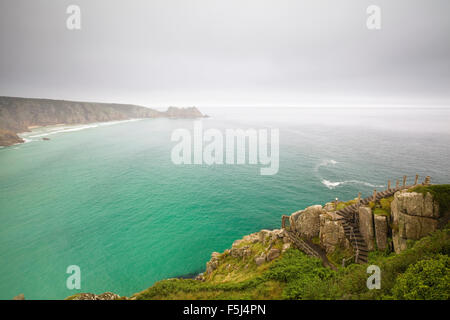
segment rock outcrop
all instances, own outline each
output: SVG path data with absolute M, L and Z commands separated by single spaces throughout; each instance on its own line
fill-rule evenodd
M 294 213 L 290 216 L 290 226 L 296 230 L 302 236 L 307 238 L 311 238 L 319 236 L 320 230 L 320 215 L 326 213 L 326 212 L 321 205 L 315 205 L 307 208 L 303 210 L 298 211 Z
M 436 230 L 438 226 L 440 215 L 438 202 L 434 200 L 430 193 L 425 194 L 414 192 L 400 191 L 395 194 L 391 206 L 391 211 L 393 226 L 393 237 L 394 249 L 397 254 L 407 248 L 407 240 L 417 240 Z
M 29 127 L 36 126 L 42 126 L 62 124 L 83 124 L 87 123 L 126 120 L 136 118 L 156 118 L 160 117 L 177 118 L 199 118 L 204 116 L 196 107 L 184 108 L 171 107 L 166 111 L 162 112 L 149 108 L 140 106 L 125 104 L 97 103 L 42 99 L 19 98 L 13 97 L 0 97 L 0 146 L 7 146 L 24 141 L 17 136 L 17 133 L 29 131 Z
M 371 208 L 366 206 L 363 206 L 359 208 L 359 230 L 362 235 L 367 246 L 368 250 L 374 250 L 374 222 L 372 210 Z
M 82 293 L 74 295 L 66 299 L 71 300 L 115 300 L 120 299 L 120 296 L 111 292 L 106 292 L 99 295 L 98 295 L 91 293 Z
M 379 215 L 375 215 L 374 218 L 375 236 L 377 248 L 379 250 L 385 250 L 389 247 L 388 240 L 388 224 L 387 217 L 385 216 Z
M 320 233 L 319 231 L 320 244 L 323 246 L 327 253 L 332 253 L 338 247 L 344 248 L 346 249 L 351 248 L 350 242 L 346 238 L 342 223 L 339 216 L 333 213 L 325 213 L 320 215 Z
M 167 111 L 164 113 L 166 117 L 171 118 L 199 118 L 206 117 L 195 107 L 180 108 L 174 107 L 169 107 Z
M 240 261 L 247 261 L 250 259 L 258 266 L 276 259 L 286 250 L 290 247 L 290 243 L 287 242 L 285 234 L 282 229 L 268 230 L 265 229 L 258 232 L 245 236 L 241 239 L 234 241 L 231 248 L 224 251 L 223 253 L 213 252 L 210 260 L 206 264 L 206 271 L 195 278 L 201 280 L 203 280 L 215 271 L 226 257 L 231 257 Z M 254 250 L 256 245 L 263 250 L 259 252 Z

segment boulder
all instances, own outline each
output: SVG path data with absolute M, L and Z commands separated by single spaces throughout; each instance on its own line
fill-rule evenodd
M 256 257 L 255 260 L 256 265 L 259 266 L 263 264 L 266 260 L 266 259 L 267 258 L 263 257 L 259 256 L 261 257 Z
M 388 246 L 388 226 L 387 217 L 385 216 L 379 215 L 375 215 L 374 218 L 375 234 L 376 242 L 378 250 L 384 250 L 389 247 Z
M 374 250 L 374 231 L 373 214 L 371 208 L 366 206 L 363 206 L 359 208 L 359 230 L 364 239 L 367 246 L 370 251 Z
M 246 246 L 238 247 L 240 248 L 232 247 L 230 251 L 230 255 L 235 258 L 241 258 L 246 257 L 251 255 L 251 250 L 249 245 L 244 245 Z
M 279 249 L 273 248 L 271 249 L 270 249 L 267 255 L 267 260 L 270 261 L 271 261 L 280 256 L 280 252 L 281 253 Z
M 320 230 L 319 235 L 321 244 L 325 249 L 328 254 L 332 252 L 337 248 L 335 247 L 351 248 L 350 243 L 345 236 L 344 230 L 342 225 L 340 221 L 336 216 L 329 213 L 320 215 Z
M 265 242 L 270 236 L 271 231 L 269 230 L 264 229 L 262 230 L 258 233 L 259 242 L 263 243 L 264 244 Z
M 25 300 L 25 297 L 23 293 L 22 293 L 18 295 L 13 298 L 13 300 Z
M 299 211 L 291 215 L 293 223 L 294 228 L 303 236 L 307 238 L 311 238 L 315 237 L 319 235 L 320 227 L 320 215 L 325 213 L 321 205 L 315 205 L 307 208 L 305 210 Z
M 282 249 L 282 253 L 283 253 L 290 248 L 291 248 L 291 243 L 284 243 Z

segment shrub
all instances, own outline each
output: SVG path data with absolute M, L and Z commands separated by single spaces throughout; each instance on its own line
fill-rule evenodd
M 319 292 L 318 288 L 325 285 L 326 281 L 330 279 L 334 276 L 334 271 L 327 268 L 323 267 L 320 259 L 308 257 L 303 253 L 294 249 L 290 249 L 284 253 L 282 258 L 274 262 L 274 263 L 265 274 L 265 278 L 269 280 L 274 280 L 286 283 L 286 286 L 283 293 L 283 299 L 304 299 L 321 298 L 325 298 L 326 294 L 324 294 L 322 290 L 319 298 L 314 292 Z
M 392 291 L 395 299 L 416 299 L 439 300 L 448 300 L 450 297 L 450 258 L 447 256 L 441 255 L 437 255 L 433 258 L 422 260 L 411 266 L 407 269 L 405 273 L 399 276 Z

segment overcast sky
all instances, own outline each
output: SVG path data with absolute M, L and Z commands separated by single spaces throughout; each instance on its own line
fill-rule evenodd
M 444 0 L 139 0 L 116 1 L 112 0 L 0 0 L 0 95 L 95 101 L 132 103 L 155 107 L 173 105 L 219 106 L 234 105 L 277 106 L 323 104 L 450 104 L 450 0 Z M 371 3 L 381 7 L 381 30 L 368 30 L 366 26 L 366 9 Z M 81 7 L 81 30 L 66 29 L 67 8 L 71 3 Z

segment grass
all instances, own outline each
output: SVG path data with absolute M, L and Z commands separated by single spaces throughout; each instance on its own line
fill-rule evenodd
M 388 211 L 382 208 L 374 208 L 373 211 L 374 215 L 386 216 L 389 217 L 390 215 L 390 211 Z
M 430 287 L 427 292 L 432 292 L 432 297 L 447 297 L 450 284 L 436 285 L 429 284 L 440 283 L 440 276 L 442 280 L 449 279 L 450 270 L 447 260 L 443 263 L 441 256 L 448 256 L 450 249 L 450 230 L 448 226 L 443 230 L 439 230 L 411 244 L 413 246 L 399 254 L 384 252 L 371 252 L 369 256 L 369 264 L 374 264 L 380 267 L 382 271 L 381 290 L 368 290 L 366 283 L 368 275 L 366 270 L 367 265 L 352 264 L 344 268 L 340 268 L 336 271 L 323 267 L 319 259 L 309 257 L 296 249 L 289 249 L 277 259 L 258 267 L 253 262 L 246 266 L 249 261 L 228 256 L 221 258 L 220 265 L 211 279 L 203 282 L 190 279 L 176 279 L 159 281 L 151 287 L 135 295 L 136 299 L 302 299 L 402 299 L 427 298 L 422 287 L 416 289 L 414 281 L 408 281 L 416 270 L 424 270 L 436 276 L 428 281 L 425 272 L 419 275 L 423 280 L 419 283 L 428 283 Z M 340 266 L 344 252 L 337 252 L 329 258 Z M 229 264 L 235 264 L 232 271 L 224 267 Z M 439 259 L 440 263 L 421 262 Z M 410 292 L 418 292 L 412 296 Z M 259 250 L 256 245 L 255 252 Z
M 348 206 L 355 204 L 357 201 L 355 198 L 354 200 L 350 200 L 345 202 L 340 202 L 337 204 L 336 211 L 343 209 Z

